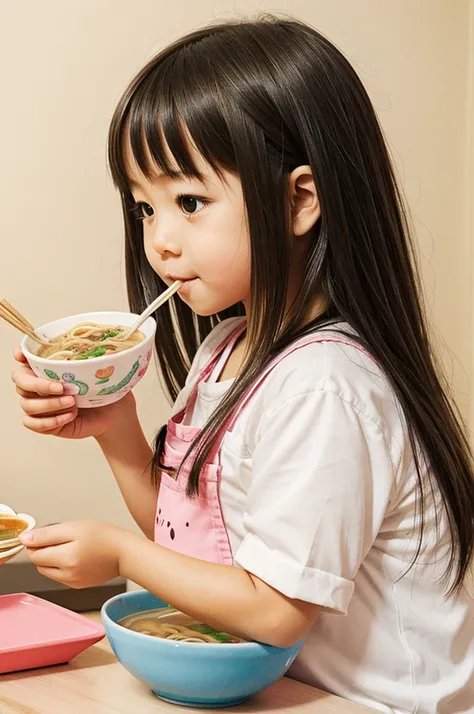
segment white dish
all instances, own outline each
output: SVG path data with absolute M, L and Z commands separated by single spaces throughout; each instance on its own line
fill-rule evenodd
M 10 514 L 9 512 L 2 510 L 2 506 L 0 503 L 0 516 L 3 514 L 12 515 L 21 520 L 27 523 L 27 527 L 21 532 L 23 533 L 33 529 L 36 524 L 35 519 L 31 516 L 27 514 L 19 513 L 14 513 Z M 20 541 L 19 537 L 15 537 L 10 539 L 4 540 L 0 540 L 0 556 L 6 550 L 13 548 L 20 545 Z
M 0 566 L 4 564 L 23 550 L 24 546 L 18 541 L 20 540 L 16 538 L 6 541 L 0 542 Z M 7 514 L 16 516 L 22 520 L 26 521 L 29 524 L 23 533 L 34 528 L 36 524 L 34 518 L 27 514 L 16 513 L 11 507 L 5 504 L 0 504 L 0 514 Z
M 7 562 L 12 558 L 19 553 L 24 549 L 24 545 L 20 545 L 5 551 L 0 551 L 0 566 L 4 565 Z

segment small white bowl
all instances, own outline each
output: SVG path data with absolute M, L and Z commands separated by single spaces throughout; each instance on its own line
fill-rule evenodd
M 153 317 L 149 317 L 140 328 L 145 337 L 143 341 L 130 349 L 111 355 L 106 355 L 88 360 L 76 360 L 66 361 L 41 358 L 36 355 L 38 345 L 26 335 L 21 343 L 21 348 L 32 370 L 39 376 L 62 382 L 65 386 L 64 393 L 75 395 L 77 406 L 81 408 L 94 408 L 111 404 L 119 400 L 139 382 L 146 372 L 152 357 L 156 323 Z M 37 332 L 47 338 L 52 338 L 66 332 L 80 322 L 91 321 L 101 324 L 131 326 L 137 319 L 138 315 L 122 312 L 96 312 L 79 314 L 56 320 L 37 328 Z
M 36 524 L 35 519 L 27 514 L 18 513 L 13 515 L 17 518 L 27 523 L 27 527 L 21 532 L 24 533 L 34 528 Z M 4 550 L 18 546 L 21 542 L 18 536 L 10 539 L 4 540 L 0 540 L 0 556 Z M 0 507 L 0 516 L 6 513 L 5 511 L 1 511 Z
M 0 566 L 4 565 L 7 562 L 16 555 L 22 551 L 24 547 L 23 545 L 19 545 L 14 548 L 4 551 L 0 551 Z
M 1 504 L 0 502 L 0 513 L 11 515 L 17 515 L 17 513 L 10 507 L 5 504 Z
M 14 538 L 6 541 L 0 541 L 0 564 L 1 566 L 21 551 L 25 547 L 20 543 L 18 538 Z M 36 524 L 35 519 L 30 515 L 21 513 L 17 513 L 10 507 L 5 504 L 0 504 L 0 514 L 6 514 L 15 516 L 24 521 L 28 524 L 23 533 L 33 529 Z

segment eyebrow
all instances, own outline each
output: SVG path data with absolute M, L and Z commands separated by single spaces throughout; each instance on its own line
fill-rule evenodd
M 166 180 L 175 180 L 192 179 L 194 178 L 202 183 L 208 187 L 209 183 L 208 177 L 203 175 L 200 180 L 200 178 L 196 176 L 190 176 L 182 172 L 178 171 L 172 171 L 169 173 L 163 173 L 155 175 L 154 179 L 159 181 Z M 141 185 L 137 182 L 129 178 L 128 182 L 131 189 L 140 189 Z
M 153 176 L 155 180 L 173 180 L 182 179 L 186 177 L 182 172 L 176 171 L 169 174 L 164 174 L 164 173 Z M 140 184 L 133 180 L 129 179 L 129 183 L 130 187 L 135 188 L 140 188 Z

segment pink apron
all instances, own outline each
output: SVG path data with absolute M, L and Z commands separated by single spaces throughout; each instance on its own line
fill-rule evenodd
M 352 346 L 373 359 L 368 353 L 354 342 L 331 336 L 310 335 L 287 348 L 268 366 L 225 424 L 200 474 L 198 496 L 190 498 L 185 494 L 192 458 L 187 460 L 176 479 L 162 470 L 155 520 L 154 542 L 180 553 L 210 562 L 233 565 L 233 556 L 220 504 L 219 489 L 221 471 L 220 456 L 220 445 L 227 430 L 231 432 L 239 414 L 279 362 L 293 352 L 315 342 L 335 342 Z M 177 470 L 192 441 L 199 436 L 200 429 L 186 424 L 186 417 L 196 401 L 199 382 L 206 380 L 215 372 L 219 375 L 236 342 L 246 327 L 245 321 L 218 347 L 208 363 L 201 372 L 183 410 L 169 420 L 162 458 L 164 468 Z

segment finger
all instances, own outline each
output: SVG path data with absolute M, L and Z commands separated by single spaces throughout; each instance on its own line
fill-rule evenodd
M 65 524 L 60 523 L 27 531 L 19 535 L 20 542 L 29 549 L 43 548 L 60 545 L 70 542 L 71 538 L 70 528 Z
M 47 399 L 43 398 L 39 398 L 23 397 L 20 401 L 20 406 L 27 415 L 32 416 L 38 416 L 42 415 L 47 416 L 54 413 L 55 417 L 66 410 L 70 411 L 75 405 L 75 398 L 72 396 L 65 396 L 57 398 L 51 398 Z
M 35 548 L 27 547 L 27 553 L 30 559 L 36 566 L 61 569 L 59 568 L 69 567 L 68 558 L 68 544 L 62 544 L 53 546 Z
M 22 397 L 29 399 L 37 399 L 39 395 L 37 393 L 33 392 L 26 391 L 22 389 L 17 386 L 16 388 L 16 392 Z
M 22 389 L 17 386 L 16 391 L 20 396 L 29 399 L 37 399 L 39 395 L 34 392 L 30 392 Z M 65 384 L 67 385 L 63 385 L 63 394 L 66 396 L 76 396 L 77 392 L 76 389 L 71 389 L 70 386 L 74 387 L 74 385 Z
M 21 363 L 27 363 L 27 360 L 20 347 L 18 345 L 14 350 L 14 356 L 15 360 Z
M 53 381 L 37 377 L 29 367 L 19 367 L 13 371 L 11 378 L 17 387 L 24 391 L 42 396 L 46 396 L 52 394 L 61 395 L 64 389 L 62 383 L 58 381 Z
M 65 413 L 47 417 L 39 417 L 24 415 L 22 421 L 23 425 L 28 429 L 36 433 L 47 433 L 62 427 L 71 422 L 77 417 L 77 408 L 72 411 L 69 411 Z
M 30 398 L 35 398 L 39 395 L 33 394 L 35 393 L 28 392 L 16 386 L 16 391 L 21 397 Z
M 50 579 L 63 584 L 68 584 L 68 576 L 60 568 L 50 567 L 37 567 L 38 573 Z

